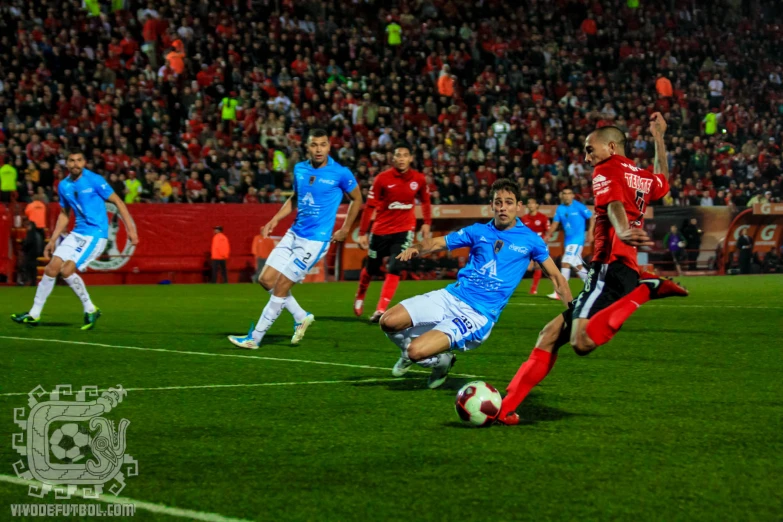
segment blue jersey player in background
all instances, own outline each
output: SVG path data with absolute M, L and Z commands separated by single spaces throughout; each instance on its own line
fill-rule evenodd
M 81 330 L 88 330 L 93 328 L 101 312 L 92 302 L 82 279 L 76 271 L 84 271 L 92 261 L 102 254 L 106 246 L 109 229 L 109 224 L 105 202 L 109 201 L 115 205 L 126 227 L 129 241 L 134 245 L 138 244 L 137 231 L 126 206 L 103 177 L 85 168 L 85 158 L 81 152 L 66 152 L 66 165 L 70 175 L 58 184 L 58 193 L 61 210 L 54 230 L 44 251 L 44 258 L 51 258 L 37 289 L 33 306 L 29 312 L 10 316 L 14 322 L 37 327 L 45 303 L 53 289 L 58 275 L 62 275 L 64 280 L 81 300 L 84 310 L 84 324 Z M 56 242 L 69 225 L 71 210 L 75 215 L 75 225 L 73 230 L 55 250 Z
M 280 221 L 290 214 L 296 205 L 297 213 L 294 225 L 290 228 L 270 255 L 259 278 L 259 284 L 272 294 L 255 327 L 245 336 L 229 336 L 229 340 L 236 346 L 247 349 L 257 349 L 264 335 L 279 316 L 284 307 L 294 316 L 294 334 L 290 343 L 299 344 L 307 328 L 314 320 L 314 316 L 303 309 L 291 294 L 292 287 L 303 280 L 307 274 L 327 252 L 331 241 L 341 242 L 345 240 L 361 208 L 362 202 L 361 191 L 351 171 L 337 163 L 329 155 L 330 145 L 326 131 L 322 129 L 312 129 L 308 135 L 307 144 L 310 159 L 297 164 L 294 169 L 294 193 L 271 220 L 263 227 L 262 236 L 268 237 Z M 344 224 L 338 231 L 333 232 L 337 213 L 343 194 L 347 194 L 351 201 Z
M 574 200 L 574 192 L 570 189 L 565 189 L 561 194 L 561 203 L 557 208 L 551 225 L 545 236 L 546 241 L 557 230 L 558 226 L 562 226 L 564 234 L 564 253 L 561 263 L 561 272 L 567 281 L 570 276 L 572 267 L 575 268 L 580 279 L 585 282 L 587 278 L 587 272 L 584 267 L 584 263 L 581 256 L 585 242 L 586 223 L 589 219 L 589 225 L 587 232 L 587 241 L 592 242 L 595 217 L 591 211 L 582 203 Z M 558 300 L 556 293 L 552 293 L 547 297 Z
M 443 237 L 429 239 L 402 252 L 398 257 L 402 261 L 443 250 L 470 247 L 469 259 L 465 267 L 459 271 L 456 282 L 443 289 L 407 299 L 390 309 L 381 317 L 380 324 L 386 335 L 401 349 L 401 356 L 392 370 L 393 376 L 401 376 L 415 363 L 432 370 L 428 383 L 429 389 L 437 388 L 443 384 L 456 359 L 452 351 L 466 351 L 477 347 L 488 338 L 493 327 L 524 275 L 531 260 L 538 262 L 551 280 L 565 304 L 572 300 L 566 279 L 559 273 L 542 238 L 523 224 L 517 216 L 523 209 L 519 186 L 509 179 L 501 179 L 492 184 L 491 193 L 494 219 L 488 223 L 478 223 Z

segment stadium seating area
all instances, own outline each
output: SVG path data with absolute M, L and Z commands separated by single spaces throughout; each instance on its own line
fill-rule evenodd
M 428 175 L 436 203 L 484 203 L 488 185 L 499 176 L 516 177 L 542 203 L 556 203 L 559 189 L 572 185 L 582 200 L 591 202 L 589 173 L 580 151 L 587 130 L 612 123 L 629 132 L 629 153 L 642 167 L 652 164 L 654 152 L 645 128 L 650 113 L 661 110 L 669 122 L 669 165 L 675 177 L 666 205 L 744 205 L 781 197 L 781 146 L 783 139 L 782 5 L 777 0 L 653 1 L 645 0 L 402 0 L 398 1 L 188 0 L 173 2 L 126 0 L 40 1 L 8 0 L 0 4 L 0 173 L 2 201 L 54 200 L 59 179 L 66 175 L 59 152 L 70 147 L 85 152 L 89 168 L 104 175 L 127 202 L 281 202 L 290 190 L 292 166 L 304 157 L 303 138 L 312 127 L 328 128 L 335 158 L 353 169 L 366 191 L 374 175 L 389 165 L 391 144 L 404 139 L 416 149 L 418 167 Z

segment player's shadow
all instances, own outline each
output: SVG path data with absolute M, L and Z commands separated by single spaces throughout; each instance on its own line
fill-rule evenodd
M 279 343 L 284 344 L 290 344 L 291 336 L 277 335 L 272 334 L 270 335 L 265 335 L 263 339 L 263 344 L 275 344 Z M 226 333 L 216 334 L 215 337 L 225 340 L 227 336 L 232 335 L 238 335 L 236 331 Z
M 408 391 L 423 390 L 431 393 L 446 392 L 449 394 L 454 394 L 468 382 L 476 379 L 458 378 L 450 378 L 440 387 L 434 390 L 430 390 L 427 386 L 427 379 L 428 375 L 425 373 L 409 373 L 404 377 L 393 380 L 388 380 L 356 383 L 352 386 L 384 387 L 390 391 Z
M 326 316 L 320 315 L 315 317 L 317 321 L 339 322 L 346 323 L 365 323 L 368 325 L 377 327 L 377 324 L 371 324 L 368 320 L 361 318 L 354 317 L 336 316 Z
M 520 417 L 520 421 L 518 426 L 529 426 L 537 424 L 541 422 L 549 422 L 560 421 L 571 417 L 580 416 L 586 416 L 584 414 L 568 412 L 563 410 L 532 401 L 530 397 L 517 411 Z M 473 429 L 475 427 L 466 423 L 455 420 L 444 423 L 444 427 L 466 429 L 464 428 Z
M 44 322 L 46 323 L 41 323 L 40 327 L 41 326 L 45 327 L 65 327 L 74 326 L 75 324 L 76 323 L 56 322 Z

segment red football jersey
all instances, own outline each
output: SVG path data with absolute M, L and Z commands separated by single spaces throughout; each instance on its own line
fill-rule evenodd
M 548 230 L 550 223 L 549 219 L 545 214 L 538 212 L 535 214 L 527 214 L 521 218 L 523 224 L 532 230 L 540 237 Z
M 649 202 L 663 198 L 669 191 L 668 181 L 663 174 L 654 174 L 647 170 L 639 168 L 628 158 L 616 155 L 597 165 L 594 169 L 592 181 L 595 198 L 595 207 L 596 219 L 594 233 L 594 247 L 593 260 L 606 264 L 619 261 L 638 272 L 637 257 L 637 249 L 621 241 L 615 236 L 615 232 L 607 214 L 607 206 L 614 201 L 622 201 L 631 227 L 640 229 L 643 225 L 643 216 Z
M 372 228 L 372 233 L 376 235 L 384 235 L 415 230 L 416 223 L 415 212 L 415 201 L 418 197 L 422 207 L 422 216 L 425 224 L 431 224 L 431 212 L 430 193 L 425 181 L 425 176 L 420 172 L 410 169 L 403 174 L 398 172 L 394 167 L 379 174 L 375 180 L 367 198 L 366 207 L 362 215 L 360 227 L 360 235 L 367 234 L 374 209 L 376 212 L 376 218 Z

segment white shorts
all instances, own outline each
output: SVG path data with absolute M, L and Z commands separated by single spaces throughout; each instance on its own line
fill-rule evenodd
M 266 262 L 266 266 L 270 266 L 295 283 L 301 282 L 307 274 L 324 256 L 328 250 L 329 242 L 315 241 L 301 238 L 289 230 L 283 237 L 270 254 Z
M 568 244 L 565 248 L 565 252 L 562 258 L 561 263 L 566 263 L 574 267 L 580 266 L 584 265 L 581 255 L 583 250 L 583 246 L 578 244 Z
M 435 330 L 443 332 L 451 339 L 451 349 L 465 351 L 476 348 L 488 338 L 495 323 L 470 306 L 457 298 L 445 289 L 441 289 L 404 300 L 400 303 L 408 312 L 413 324 L 410 337 L 415 338 L 428 331 Z
M 64 262 L 73 261 L 78 271 L 83 272 L 87 268 L 89 264 L 103 253 L 106 247 L 107 239 L 98 237 L 87 236 L 72 232 L 56 247 L 53 256 L 61 258 Z

